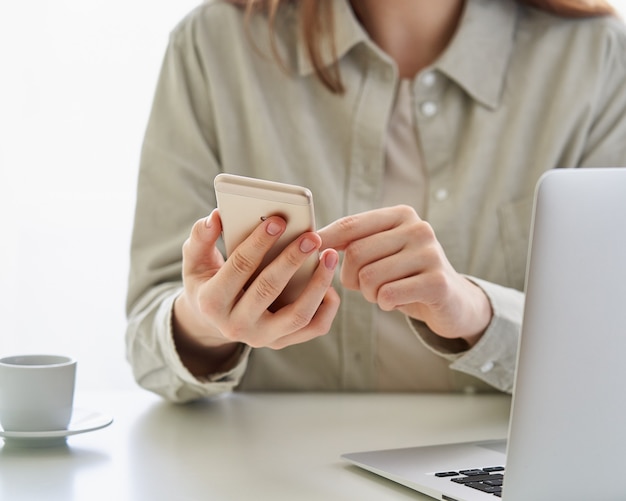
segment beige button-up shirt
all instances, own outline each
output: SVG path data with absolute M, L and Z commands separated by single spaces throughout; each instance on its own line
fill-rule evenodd
M 317 224 L 321 227 L 344 215 L 370 210 L 393 200 L 399 171 L 389 173 L 387 139 L 399 82 L 395 63 L 370 41 L 345 0 L 333 0 L 339 66 L 347 93 L 333 96 L 317 80 L 299 38 L 296 17 L 288 7 L 278 15 L 276 41 L 287 71 L 275 62 L 268 44 L 267 25 L 262 16 L 253 16 L 248 34 L 241 9 L 222 1 L 211 1 L 198 7 L 173 30 L 156 91 L 141 158 L 128 295 L 127 355 L 139 384 L 172 400 L 184 401 L 235 389 L 253 390 L 443 391 L 487 388 L 511 391 L 523 305 L 524 278 L 533 193 L 536 181 L 546 169 L 626 165 L 626 33 L 621 22 L 613 18 L 567 20 L 506 0 L 468 0 L 456 34 L 441 58 L 411 81 L 409 103 L 425 183 L 416 193 L 413 205 L 432 225 L 452 265 L 484 289 L 492 304 L 494 317 L 481 341 L 469 351 L 458 353 L 421 324 L 394 313 L 383 313 L 355 292 L 340 290 L 343 304 L 328 336 L 282 350 L 246 349 L 234 370 L 197 380 L 181 364 L 173 344 L 171 328 L 172 303 L 181 290 L 181 247 L 193 223 L 216 207 L 212 181 L 218 172 L 230 172 L 308 186 L 314 194 Z

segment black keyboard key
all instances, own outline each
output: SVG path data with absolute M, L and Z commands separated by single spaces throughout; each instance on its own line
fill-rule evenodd
M 482 475 L 486 472 L 485 471 L 481 469 L 471 469 L 467 470 L 460 470 L 459 473 L 464 475 L 471 476 Z
M 459 476 L 459 473 L 455 471 L 447 471 L 445 472 L 439 472 L 435 473 L 435 476 L 438 477 L 444 477 Z
M 504 471 L 506 467 L 502 466 L 494 466 L 492 467 L 486 467 L 482 469 L 485 472 L 495 472 Z
M 487 493 L 498 493 L 502 491 L 501 487 L 498 487 L 486 485 L 482 482 L 470 482 L 465 484 L 468 487 L 470 487 L 481 491 Z
M 491 479 L 483 481 L 485 484 L 493 486 L 502 486 L 503 484 L 503 479 Z
M 451 480 L 456 483 L 462 484 L 466 484 L 472 482 L 481 482 L 487 480 L 494 480 L 494 474 L 483 474 L 481 475 L 476 475 L 453 478 Z

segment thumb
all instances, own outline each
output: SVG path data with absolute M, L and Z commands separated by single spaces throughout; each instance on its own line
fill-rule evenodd
M 224 264 L 224 258 L 215 245 L 221 233 L 221 223 L 218 212 L 215 208 L 210 215 L 197 221 L 193 226 L 189 237 L 183 245 L 183 269 L 185 274 L 202 275 L 208 274 L 213 276 L 219 268 Z

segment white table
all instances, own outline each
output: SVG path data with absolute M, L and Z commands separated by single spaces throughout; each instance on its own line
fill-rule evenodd
M 68 438 L 66 446 L 47 448 L 18 448 L 0 444 L 0 499 L 8 501 L 75 501 L 107 499 L 111 501 L 280 500 L 299 501 L 428 499 L 408 489 L 349 465 L 338 457 L 345 452 L 477 439 L 506 437 L 510 398 L 499 395 L 327 394 L 237 394 L 184 406 L 169 404 L 146 392 L 138 390 L 125 392 L 98 392 L 77 394 L 76 406 L 109 413 L 115 418 L 113 424 L 106 428 Z

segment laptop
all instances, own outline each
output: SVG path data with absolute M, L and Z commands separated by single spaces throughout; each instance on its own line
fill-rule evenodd
M 341 456 L 351 463 L 437 499 L 455 501 L 626 500 L 626 482 L 623 471 L 626 464 L 626 168 L 587 168 L 583 169 L 557 169 L 544 174 L 538 182 L 535 196 L 529 260 L 526 277 L 526 298 L 508 436 L 506 440 L 351 453 Z

